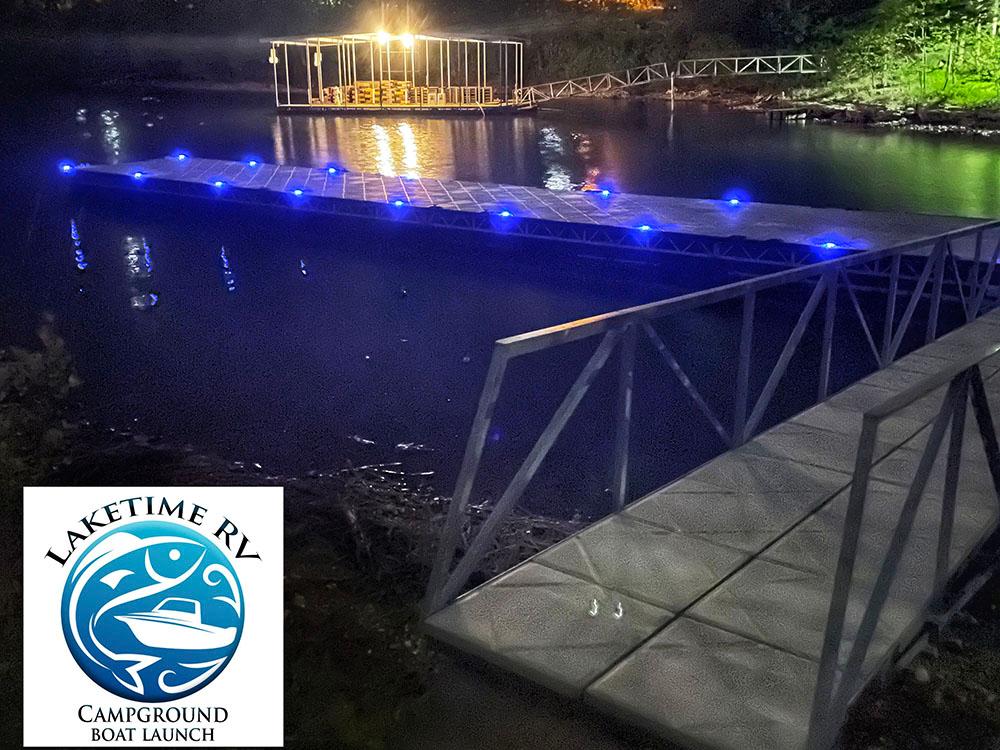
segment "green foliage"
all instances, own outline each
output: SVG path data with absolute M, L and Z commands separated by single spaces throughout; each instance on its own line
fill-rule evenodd
M 67 434 L 73 427 L 62 420 L 69 394 L 80 385 L 64 342 L 55 332 L 51 320 L 46 319 L 37 331 L 42 348 L 31 350 L 15 347 L 0 350 L 0 476 L 5 485 L 16 487 L 37 481 L 46 474 L 52 462 L 64 448 Z
M 898 105 L 934 104 L 973 108 L 997 106 L 1000 100 L 1000 2 L 996 0 L 883 0 L 869 23 L 851 35 L 835 57 L 836 70 L 832 82 L 834 91 L 868 101 Z

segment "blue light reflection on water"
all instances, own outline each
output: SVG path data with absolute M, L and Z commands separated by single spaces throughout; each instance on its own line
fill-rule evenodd
M 297 238 L 278 226 L 261 232 L 258 224 L 191 223 L 169 218 L 93 217 L 77 222 L 81 244 L 66 261 L 66 217 L 47 230 L 44 209 L 28 252 L 12 253 L 14 279 L 0 293 L 27 340 L 42 309 L 55 311 L 88 377 L 86 386 L 104 417 L 138 418 L 147 430 L 171 429 L 171 437 L 217 447 L 220 452 L 298 468 L 336 464 L 356 443 L 345 446 L 345 434 L 367 435 L 389 454 L 397 443 L 434 443 L 440 449 L 421 458 L 442 464 L 460 450 L 495 338 L 678 292 L 673 271 L 596 274 L 579 267 L 491 264 L 489 244 L 466 242 L 455 252 L 396 238 L 331 231 L 320 237 Z M 943 139 L 808 126 L 775 132 L 747 113 L 706 113 L 698 107 L 678 107 L 673 120 L 658 103 L 572 102 L 528 118 L 427 118 L 385 119 L 278 116 L 267 101 L 214 99 L 210 108 L 191 97 L 165 97 L 159 105 L 166 117 L 150 129 L 140 119 L 141 105 L 120 101 L 86 101 L 90 114 L 80 123 L 75 100 L 36 110 L 53 123 L 7 128 L 25 161 L 0 178 L 11 182 L 10 237 L 25 237 L 39 164 L 143 159 L 185 148 L 185 153 L 318 166 L 341 165 L 357 173 L 387 164 L 400 175 L 556 186 L 592 184 L 613 187 L 607 198 L 596 190 L 592 199 L 614 207 L 616 192 L 640 192 L 720 198 L 734 185 L 745 185 L 755 201 L 984 215 L 999 212 L 1000 156 L 987 140 Z M 529 432 L 501 414 L 497 445 L 514 444 Z M 83 251 L 89 294 L 69 303 L 65 295 L 80 285 L 76 250 Z M 238 293 L 218 277 L 223 246 Z M 141 275 L 120 274 L 121 254 L 132 255 Z M 692 341 L 713 341 L 724 333 L 712 327 L 691 334 Z M 52 247 L 63 247 L 56 270 L 48 266 Z M 50 166 L 45 172 L 52 182 L 67 182 Z M 122 245 L 125 235 L 138 240 L 138 249 Z M 495 218 L 498 223 L 517 222 L 516 216 Z

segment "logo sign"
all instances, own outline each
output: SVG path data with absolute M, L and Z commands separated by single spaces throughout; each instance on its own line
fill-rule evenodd
M 26 746 L 282 745 L 283 741 L 282 649 L 283 515 L 281 488 L 25 488 L 24 505 L 24 737 Z

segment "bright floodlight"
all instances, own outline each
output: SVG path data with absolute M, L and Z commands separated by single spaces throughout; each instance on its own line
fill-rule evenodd
M 378 43 L 381 45 L 385 45 L 390 39 L 390 35 L 383 30 L 379 30 L 376 35 Z
M 413 35 L 409 33 L 406 33 L 401 36 L 402 45 L 406 48 L 412 48 L 414 43 L 414 39 Z

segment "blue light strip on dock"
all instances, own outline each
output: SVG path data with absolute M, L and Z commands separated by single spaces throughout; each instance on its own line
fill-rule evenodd
M 331 164 L 318 168 L 267 164 L 255 158 L 242 161 L 204 159 L 177 151 L 173 156 L 134 163 L 114 165 L 77 165 L 64 161 L 59 168 L 71 181 L 109 187 L 227 200 L 264 205 L 281 205 L 314 212 L 344 215 L 609 246 L 632 247 L 690 255 L 725 257 L 787 266 L 815 262 L 825 249 L 814 238 L 835 236 L 848 238 L 837 246 L 853 251 L 889 247 L 973 224 L 972 220 L 785 206 L 747 202 L 741 194 L 718 201 L 629 194 L 610 191 L 552 191 L 541 188 L 351 172 Z M 496 217 L 518 221 L 497 223 Z

